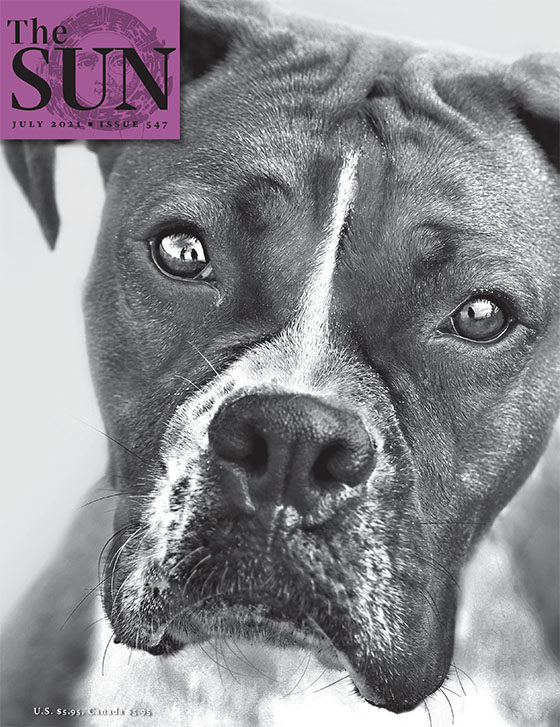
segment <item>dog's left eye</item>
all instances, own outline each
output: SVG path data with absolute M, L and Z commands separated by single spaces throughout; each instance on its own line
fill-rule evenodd
M 459 306 L 447 317 L 442 322 L 438 328 L 438 332 L 454 335 L 460 338 L 479 343 L 490 343 L 498 340 L 504 335 L 512 323 L 512 319 L 505 306 L 491 297 L 481 296 L 473 296 Z
M 202 241 L 194 235 L 186 232 L 177 232 L 159 236 L 150 242 L 151 255 L 155 265 L 166 275 L 175 279 L 209 281 L 213 279 L 213 271 Z

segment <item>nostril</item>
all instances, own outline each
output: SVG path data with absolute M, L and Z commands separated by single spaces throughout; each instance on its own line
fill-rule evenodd
M 256 476 L 261 476 L 266 473 L 268 462 L 268 446 L 265 438 L 256 431 L 252 429 L 251 436 L 251 448 L 248 454 L 241 458 L 239 462 L 247 472 Z
M 323 487 L 336 484 L 340 481 L 339 474 L 340 467 L 336 466 L 337 461 L 344 456 L 345 445 L 340 442 L 334 442 L 323 449 L 312 466 L 312 477 Z
M 259 476 L 266 472 L 269 454 L 266 439 L 259 432 L 251 422 L 232 424 L 228 427 L 220 430 L 216 433 L 211 433 L 211 441 L 214 451 L 223 461 L 240 466 L 249 474 Z
M 312 473 L 317 483 L 324 487 L 328 487 L 332 485 L 342 483 L 352 486 L 358 485 L 367 479 L 375 466 L 375 452 L 369 441 L 355 442 L 343 440 L 337 440 L 324 447 L 315 461 L 312 469 Z

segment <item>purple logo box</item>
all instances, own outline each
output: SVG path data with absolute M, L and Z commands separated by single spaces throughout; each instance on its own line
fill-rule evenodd
M 179 0 L 0 0 L 0 139 L 180 139 L 180 91 Z

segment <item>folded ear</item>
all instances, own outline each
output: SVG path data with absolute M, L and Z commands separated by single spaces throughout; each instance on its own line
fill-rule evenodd
M 229 0 L 181 0 L 181 85 L 203 76 L 226 57 L 231 47 L 237 42 L 246 42 L 253 35 L 262 37 L 264 28 L 271 13 L 265 4 L 248 0 L 238 0 L 234 3 Z
M 506 84 L 515 102 L 518 115 L 534 139 L 541 147 L 558 170 L 560 159 L 560 54 L 534 54 L 526 56 L 512 64 L 506 78 Z
M 44 234 L 50 247 L 54 249 L 59 229 L 59 217 L 56 205 L 54 183 L 55 149 L 55 142 L 43 140 L 37 141 L 12 140 L 4 142 L 5 155 L 9 166 L 28 200 L 35 211 Z
M 9 167 L 35 212 L 45 237 L 51 249 L 55 247 L 60 225 L 55 192 L 55 175 L 56 145 L 62 143 L 70 143 L 70 140 L 8 140 L 3 142 L 5 156 Z M 122 147 L 120 141 L 92 141 L 85 142 L 89 149 L 97 153 L 105 181 Z

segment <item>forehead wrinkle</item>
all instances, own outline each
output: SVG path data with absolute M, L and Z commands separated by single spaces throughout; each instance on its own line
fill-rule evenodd
M 261 196 L 278 195 L 290 200 L 293 196 L 293 191 L 289 183 L 280 174 L 270 171 L 252 173 L 248 176 L 243 185 L 241 191 L 243 192 L 260 194 Z
M 279 216 L 280 212 L 294 198 L 294 192 L 289 184 L 277 175 L 268 173 L 251 174 L 239 187 L 234 194 L 234 203 L 245 227 L 258 232 L 265 228 L 275 215 Z
M 190 181 L 186 180 L 185 182 L 174 182 L 165 184 L 164 188 L 157 193 L 145 195 L 142 200 L 137 200 L 134 211 L 127 219 L 127 226 L 132 229 L 138 227 L 141 231 L 149 222 L 153 225 L 155 221 L 184 222 L 196 222 L 203 218 L 209 210 L 220 206 L 220 199 L 215 190 L 208 185 L 196 185 L 196 194 L 194 194 Z
M 519 301 L 521 307 L 527 316 L 527 320 L 542 317 L 544 312 L 543 301 L 535 281 L 538 277 L 538 271 L 534 268 L 533 259 L 530 255 L 522 257 L 505 242 L 500 250 L 495 249 L 496 234 L 474 226 L 430 222 L 417 225 L 410 235 L 412 246 L 412 268 L 421 281 L 439 280 L 442 272 L 447 281 L 454 281 L 459 298 L 477 290 L 495 290 L 500 291 Z
M 417 275 L 427 275 L 437 271 L 453 262 L 457 251 L 458 229 L 444 223 L 436 222 L 432 223 L 428 222 L 415 226 L 410 235 L 413 242 L 412 251 L 412 267 Z

